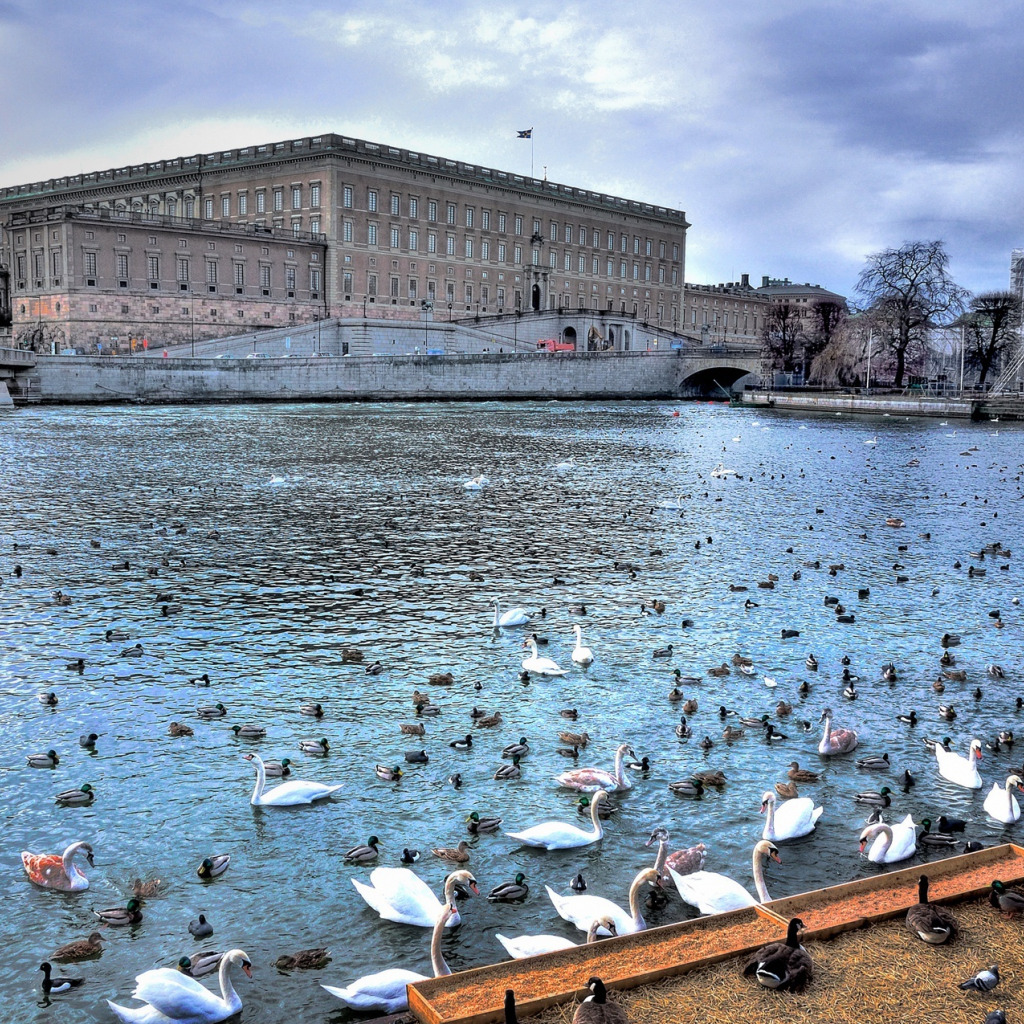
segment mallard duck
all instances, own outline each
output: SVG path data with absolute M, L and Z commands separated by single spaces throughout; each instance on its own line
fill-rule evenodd
M 258 739 L 266 737 L 266 730 L 265 728 L 249 724 L 243 725 L 235 725 L 230 728 L 237 738 L 252 739 Z
M 449 747 L 456 750 L 463 750 L 463 751 L 472 749 L 473 743 L 472 736 L 468 734 L 462 739 L 457 739 L 449 742 Z
M 559 711 L 559 716 L 568 719 L 566 720 L 574 721 L 578 719 L 579 713 L 576 708 L 567 708 Z
M 443 673 L 433 673 L 428 678 L 428 684 L 438 686 L 449 686 L 453 685 L 455 680 L 453 673 L 449 672 Z
M 212 925 L 208 922 L 204 915 L 200 914 L 198 919 L 191 921 L 188 926 L 188 932 L 197 938 L 205 938 L 211 936 L 214 930 Z
M 291 773 L 291 760 L 286 757 L 278 761 L 272 760 L 264 762 L 264 771 L 266 777 L 288 777 Z
M 957 937 L 959 930 L 955 917 L 948 909 L 930 904 L 928 900 L 928 891 L 929 881 L 927 875 L 921 875 L 919 881 L 919 902 L 908 910 L 906 917 L 906 927 L 926 943 L 936 945 L 943 944 Z
M 857 793 L 853 798 L 855 802 L 880 807 L 889 807 L 891 803 L 891 791 L 888 787 L 884 787 L 878 792 L 869 791 Z
M 556 747 L 555 750 L 556 755 L 568 758 L 577 759 L 579 755 L 579 749 L 576 745 L 572 747 Z
M 502 749 L 502 757 L 512 757 L 517 755 L 521 758 L 525 756 L 529 751 L 530 747 L 526 737 L 522 735 L 518 742 L 509 744 Z
M 724 662 L 719 666 L 708 669 L 708 674 L 714 677 L 724 677 L 731 674 L 729 666 Z
M 790 780 L 800 782 L 815 782 L 820 781 L 820 774 L 811 770 L 800 768 L 798 762 L 794 760 L 790 763 L 787 775 Z
M 654 610 L 656 613 L 661 614 L 666 610 L 667 606 L 665 601 L 655 598 L 651 598 L 644 602 L 643 607 Z
M 428 695 L 423 693 L 417 689 L 415 689 L 411 699 L 414 706 L 418 707 L 422 705 L 430 703 L 431 699 Z
M 950 681 L 957 682 L 964 682 L 967 678 L 967 673 L 965 669 L 943 669 L 941 673 L 944 678 Z
M 513 882 L 502 883 L 491 890 L 487 898 L 493 902 L 512 902 L 525 899 L 530 891 L 523 872 L 518 872 Z
M 94 907 L 92 913 L 103 922 L 115 926 L 135 925 L 142 920 L 141 905 L 138 899 L 133 898 L 127 901 L 126 907 L 116 907 L 98 911 Z
M 230 859 L 230 855 L 223 854 L 204 858 L 197 870 L 198 877 L 205 879 L 212 879 L 224 873 L 229 865 Z
M 58 705 L 59 701 L 54 691 L 49 691 L 49 692 L 38 694 L 37 698 L 40 703 L 45 706 L 54 707 Z
M 477 720 L 477 726 L 480 728 L 488 728 L 496 726 L 502 723 L 502 716 L 500 711 L 493 714 L 482 717 Z
M 699 798 L 703 795 L 704 789 L 703 782 L 689 778 L 673 782 L 668 784 L 668 789 L 676 795 L 696 797 Z
M 374 835 L 369 837 L 366 845 L 358 845 L 348 850 L 344 855 L 344 861 L 351 863 L 367 863 L 377 860 L 379 853 L 378 847 L 380 840 Z
M 798 918 L 792 918 L 788 925 L 786 941 L 766 944 L 754 954 L 744 967 L 743 974 L 748 977 L 753 974 L 762 986 L 780 991 L 788 990 L 798 992 L 803 990 L 813 977 L 813 963 L 810 955 L 799 943 L 798 934 L 804 923 Z
M 785 717 L 792 713 L 793 705 L 785 700 L 781 700 L 777 702 L 775 710 L 777 717 Z
M 45 995 L 60 994 L 83 984 L 85 979 L 81 978 L 71 978 L 63 976 L 53 976 L 51 964 L 44 961 L 39 968 L 43 973 L 42 988 Z
M 999 880 L 992 880 L 989 899 L 992 906 L 1008 916 L 1015 916 L 1024 912 L 1024 893 L 1021 889 L 1009 887 Z
M 744 656 L 738 652 L 732 656 L 732 664 L 738 667 L 742 666 L 749 667 L 753 667 L 753 659 Z
M 698 781 L 705 786 L 711 786 L 720 788 L 726 784 L 727 778 L 723 771 L 719 769 L 706 769 L 692 773 L 690 777 L 694 781 Z
M 671 702 L 680 702 L 685 699 L 683 692 L 678 687 L 674 687 L 668 692 L 667 699 Z
M 989 664 L 987 667 L 987 673 L 994 678 L 1001 679 L 1005 677 L 1005 671 L 999 664 Z
M 51 768 L 55 767 L 61 762 L 55 750 L 51 749 L 44 753 L 28 755 L 26 759 L 29 766 L 37 768 Z
M 330 962 L 332 958 L 330 951 L 326 948 L 318 948 L 314 949 L 304 949 L 290 955 L 282 955 L 275 962 L 275 966 L 278 970 L 285 971 L 297 969 L 318 969 Z
M 673 646 L 671 643 L 662 648 L 655 649 L 652 653 L 652 657 L 655 659 L 668 659 L 673 657 Z
M 740 738 L 744 735 L 744 729 L 735 727 L 731 725 L 727 725 L 721 736 L 728 742 Z
M 809 671 L 817 671 L 819 666 L 816 657 L 810 652 L 805 659 L 805 665 Z
M 798 686 L 798 694 L 802 696 L 808 695 L 811 691 L 811 686 L 806 680 L 802 680 Z
M 60 589 L 53 591 L 51 595 L 55 605 L 64 607 L 72 605 L 73 600 L 71 595 L 65 594 Z
M 304 739 L 299 742 L 298 747 L 303 752 L 315 756 L 325 757 L 329 754 L 330 746 L 327 738 L 322 738 L 318 740 L 312 739 Z
M 105 631 L 104 638 L 107 642 L 124 642 L 131 638 L 128 632 L 121 630 L 112 628 Z
M 779 796 L 785 799 L 796 799 L 799 795 L 798 788 L 796 784 L 792 782 L 775 782 L 775 789 Z
M 375 769 L 376 776 L 383 781 L 399 781 L 404 774 L 399 766 L 389 767 L 384 765 L 378 764 Z
M 579 733 L 575 733 L 567 731 L 560 731 L 558 737 L 562 742 L 585 750 L 590 738 L 588 732 Z
M 429 757 L 424 748 L 417 751 L 408 751 L 404 753 L 404 758 L 407 763 L 418 764 L 424 764 L 429 763 Z
M 687 723 L 686 716 L 681 716 L 680 721 L 674 728 L 675 734 L 680 739 L 692 737 L 692 729 Z
M 313 717 L 319 719 L 324 716 L 324 710 L 321 704 L 317 702 L 305 702 L 300 705 L 300 714 L 309 717 Z
M 888 770 L 890 767 L 889 756 L 887 752 L 882 755 L 871 755 L 857 760 L 856 764 L 858 768 L 869 770 Z
M 84 673 L 85 662 L 83 658 L 79 658 L 65 665 L 66 670 L 76 672 L 80 674 Z
M 430 703 L 421 704 L 416 706 L 416 714 L 419 716 L 436 716 L 441 714 L 441 706 Z
M 342 648 L 342 663 L 349 664 L 362 663 L 364 659 L 364 653 L 356 648 L 350 647 Z
M 454 863 L 465 863 L 469 861 L 470 857 L 470 848 L 467 841 L 461 840 L 456 848 L 433 848 L 431 851 L 433 855 L 443 860 Z
M 101 955 L 103 951 L 101 943 L 105 939 L 99 931 L 94 931 L 85 939 L 73 941 L 60 947 L 51 955 L 51 959 L 62 962 L 67 962 L 87 959 Z
M 64 806 L 78 806 L 91 804 L 95 798 L 95 793 L 91 784 L 86 783 L 77 789 L 66 790 L 56 795 L 55 799 L 55 803 Z
M 945 692 L 945 684 L 941 678 L 937 678 L 932 684 L 932 688 L 934 692 L 941 694 Z
M 190 727 L 173 720 L 168 727 L 168 734 L 172 737 L 189 737 L 194 735 L 194 730 Z
M 192 978 L 199 978 L 210 974 L 218 970 L 225 955 L 224 951 L 207 950 L 188 956 L 181 957 L 176 965 L 176 969 L 183 974 Z
M 496 832 L 500 828 L 503 819 L 501 817 L 489 816 L 481 817 L 477 811 L 472 811 L 466 820 L 467 830 L 470 834 L 483 834 Z
M 119 657 L 126 658 L 131 658 L 142 657 L 144 654 L 144 649 L 140 643 L 137 643 L 131 647 L 127 648 L 121 650 Z
M 706 735 L 699 743 L 700 748 L 706 751 L 711 749 L 713 746 L 713 742 L 710 737 L 711 736 Z
M 520 757 L 516 754 L 512 759 L 512 763 L 507 765 L 500 766 L 493 775 L 493 779 L 501 781 L 521 778 Z
M 159 878 L 150 878 L 148 879 L 134 878 L 128 887 L 132 896 L 142 900 L 156 896 L 164 887 L 164 882 Z
M 921 821 L 923 832 L 918 836 L 917 843 L 927 846 L 945 846 L 950 847 L 958 844 L 958 840 L 950 832 L 941 828 L 936 832 L 931 832 L 932 821 L 926 818 Z
M 400 723 L 400 732 L 405 735 L 422 736 L 425 734 L 425 727 L 423 723 L 420 722 L 416 723 Z
M 215 705 L 201 706 L 197 708 L 197 716 L 203 719 L 212 719 L 225 716 L 227 712 L 224 704 L 219 702 Z

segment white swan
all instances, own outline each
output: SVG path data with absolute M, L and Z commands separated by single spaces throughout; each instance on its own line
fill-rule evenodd
M 321 987 L 352 1009 L 381 1011 L 386 1014 L 391 1014 L 408 1008 L 407 985 L 427 979 L 427 975 L 401 968 L 392 968 L 359 978 L 344 988 L 332 986 L 321 983 Z M 434 977 L 448 976 L 451 972 L 441 953 L 441 937 L 446 924 L 455 910 L 450 903 L 441 909 L 434 924 L 430 952 Z
M 629 892 L 629 913 L 607 898 L 587 894 L 568 896 L 561 896 L 546 885 L 546 890 L 555 909 L 561 918 L 572 923 L 581 931 L 588 931 L 595 919 L 606 917 L 612 920 L 619 935 L 631 934 L 647 929 L 640 908 L 640 891 L 645 883 L 657 884 L 658 872 L 653 868 L 646 868 L 638 873 L 631 884 Z M 609 934 L 606 928 L 601 927 L 597 930 L 603 934 Z
M 935 744 L 935 753 L 940 775 L 949 781 L 966 788 L 980 789 L 983 784 L 976 764 L 982 758 L 981 743 L 978 739 L 973 739 L 970 745 L 969 758 L 945 749 L 942 744 Z
M 853 750 L 858 745 L 858 736 L 855 731 L 843 728 L 832 730 L 832 717 L 833 713 L 831 708 L 826 708 L 823 712 L 820 720 L 825 723 L 824 733 L 818 747 L 819 754 L 832 755 L 846 753 Z
M 754 846 L 752 863 L 755 885 L 758 895 L 757 900 L 740 884 L 727 876 L 716 872 L 698 871 L 682 876 L 670 868 L 670 873 L 681 898 L 704 914 L 717 914 L 754 905 L 759 902 L 768 902 L 771 898 L 766 887 L 763 862 L 767 856 L 779 863 L 778 849 L 769 841 L 763 839 Z
M 291 806 L 309 804 L 328 797 L 341 789 L 342 785 L 329 786 L 309 781 L 291 780 L 280 784 L 268 792 L 264 792 L 266 780 L 265 769 L 262 759 L 254 753 L 245 754 L 245 759 L 253 763 L 256 769 L 256 784 L 249 803 L 254 806 Z
M 582 645 L 582 631 L 579 624 L 574 624 L 573 628 L 576 636 L 576 644 L 571 656 L 573 662 L 583 667 L 588 666 L 595 660 L 591 648 Z
M 625 756 L 636 757 L 635 753 L 628 742 L 619 745 L 616 751 L 614 773 L 598 768 L 582 768 L 569 770 L 554 777 L 560 786 L 582 792 L 596 792 L 600 790 L 611 792 L 629 790 L 632 786 L 632 782 L 625 773 L 623 764 Z
M 525 845 L 549 850 L 577 848 L 590 845 L 601 840 L 603 833 L 603 827 L 599 815 L 599 808 L 607 798 L 607 794 L 603 790 L 595 793 L 591 805 L 592 833 L 573 825 L 555 821 L 550 821 L 530 827 L 519 833 L 507 832 L 505 834 Z
M 908 814 L 902 822 L 891 826 L 883 822 L 870 825 L 860 835 L 860 851 L 864 852 L 865 848 L 870 840 L 874 839 L 867 855 L 869 860 L 875 863 L 895 863 L 911 857 L 916 851 L 917 835 L 912 816 Z
M 814 830 L 817 821 L 823 812 L 823 806 L 815 807 L 813 799 L 801 797 L 786 800 L 777 807 L 775 793 L 768 791 L 762 795 L 761 812 L 767 814 L 762 835 L 763 839 L 771 841 L 779 841 L 797 838 L 808 834 Z
M 463 487 L 467 490 L 478 491 L 489 485 L 490 481 L 488 477 L 481 473 L 474 477 L 464 482 Z
M 998 783 L 993 783 L 992 789 L 984 801 L 984 809 L 989 816 L 1002 823 L 1007 824 L 1015 823 L 1020 817 L 1020 808 L 1017 800 L 1011 791 L 1015 785 L 1019 789 L 1024 790 L 1024 782 L 1018 775 L 1011 775 L 1006 779 L 1005 786 L 1001 787 Z
M 142 1007 L 126 1007 L 107 1000 L 108 1005 L 117 1018 L 127 1024 L 216 1024 L 240 1012 L 243 1003 L 231 984 L 229 972 L 232 964 L 238 964 L 248 977 L 252 978 L 251 963 L 246 953 L 240 949 L 232 949 L 222 958 L 219 970 L 220 996 L 216 995 L 199 982 L 175 969 L 163 968 L 149 970 L 137 976 L 133 997 L 150 1004 Z
M 474 893 L 479 894 L 475 878 L 469 870 L 454 871 L 447 877 L 444 887 L 445 904 L 441 903 L 428 886 L 408 868 L 378 867 L 371 872 L 369 885 L 352 877 L 352 884 L 365 901 L 382 919 L 414 926 L 432 928 L 443 906 L 452 902 L 456 885 L 463 884 Z M 446 927 L 454 927 L 462 922 L 457 906 Z
M 530 647 L 532 654 L 521 662 L 524 670 L 532 674 L 551 676 L 561 676 L 567 674 L 567 670 L 562 669 L 550 658 L 538 656 L 537 645 L 534 639 L 530 638 L 524 641 L 524 646 Z
M 737 471 L 724 467 L 724 464 L 720 463 L 710 473 L 711 478 L 721 479 L 737 475 Z
M 511 938 L 496 932 L 495 936 L 513 959 L 524 959 L 529 957 L 576 947 L 580 944 L 561 936 L 548 934 L 519 936 Z M 596 941 L 598 929 L 602 929 L 607 933 L 613 935 L 618 934 L 614 921 L 609 917 L 605 916 L 593 919 L 587 933 L 586 944 Z
M 532 615 L 521 608 L 513 608 L 503 613 L 500 612 L 500 606 L 499 602 L 496 598 L 492 603 L 494 607 L 494 620 L 493 625 L 495 630 L 502 628 L 514 626 L 525 625 L 531 621 Z
M 83 840 L 68 846 L 62 854 L 35 854 L 24 850 L 21 855 L 24 870 L 33 883 L 44 888 L 50 888 L 68 892 L 83 891 L 89 887 L 88 879 L 78 868 L 74 861 L 77 855 L 82 854 L 87 860 L 90 866 L 94 866 L 93 851 L 91 845 Z

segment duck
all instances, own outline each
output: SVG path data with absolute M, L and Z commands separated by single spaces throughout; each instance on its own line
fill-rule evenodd
M 792 713 L 793 707 L 792 703 L 783 700 L 779 700 L 776 705 L 775 712 L 777 717 L 785 717 Z
M 200 878 L 207 879 L 211 879 L 217 877 L 225 872 L 230 862 L 230 855 L 226 854 L 221 854 L 204 858 L 197 870 L 197 874 Z
M 595 919 L 606 917 L 612 920 L 618 935 L 634 934 L 647 928 L 640 907 L 640 893 L 644 885 L 657 885 L 658 873 L 654 868 L 644 868 L 634 878 L 629 889 L 628 912 L 609 899 L 590 894 L 563 896 L 557 893 L 549 886 L 545 886 L 549 898 L 559 916 L 586 933 Z
M 264 769 L 266 777 L 287 777 L 291 775 L 291 760 L 286 757 L 279 761 L 275 760 L 268 760 L 264 762 Z
M 698 799 L 703 796 L 705 786 L 700 780 L 690 779 L 684 779 L 668 784 L 668 789 L 677 795 L 694 797 Z
M 574 948 L 578 945 L 565 937 L 546 934 L 508 937 L 496 932 L 495 937 L 503 946 L 513 959 L 524 959 L 546 953 Z M 609 916 L 594 918 L 587 931 L 586 943 L 596 942 L 598 930 L 613 936 L 617 934 L 615 923 Z M 510 1020 L 506 1017 L 506 1024 L 516 1024 Z
M 799 797 L 799 791 L 795 782 L 780 782 L 775 782 L 775 789 L 777 794 L 786 800 L 790 800 Z
M 503 722 L 501 711 L 498 711 L 493 714 L 483 716 L 476 721 L 479 728 L 488 728 L 496 726 Z
M 190 685 L 194 686 L 207 687 L 211 685 L 210 675 L 205 672 L 202 675 L 190 678 L 187 680 Z
M 887 787 L 883 787 L 879 792 L 870 791 L 857 793 L 853 798 L 855 802 L 875 806 L 881 808 L 889 807 L 891 803 L 891 790 Z
M 324 717 L 324 710 L 321 704 L 317 702 L 305 702 L 300 705 L 300 714 L 309 717 L 313 717 L 319 719 Z
M 764 864 L 767 858 L 780 863 L 778 848 L 770 841 L 762 839 L 753 848 L 753 873 L 758 896 L 756 900 L 742 885 L 721 873 L 699 870 L 683 876 L 670 868 L 670 875 L 682 899 L 705 914 L 716 914 L 754 905 L 759 902 L 767 902 L 771 899 L 764 879 Z
M 950 847 L 958 844 L 958 840 L 948 831 L 940 827 L 938 831 L 934 832 L 931 831 L 932 821 L 928 818 L 924 818 L 921 823 L 923 831 L 918 838 L 918 843 L 925 846 L 943 846 Z
M 42 988 L 45 995 L 64 993 L 75 987 L 82 985 L 85 979 L 81 978 L 72 978 L 64 976 L 52 976 L 52 965 L 48 961 L 44 961 L 39 968 L 43 973 Z
M 588 732 L 577 733 L 566 731 L 560 731 L 558 737 L 562 742 L 585 750 L 590 738 Z
M 503 748 L 501 753 L 503 757 L 513 757 L 518 755 L 521 758 L 526 756 L 530 749 L 527 737 L 521 736 L 518 742 L 510 743 Z
M 745 734 L 743 728 L 738 728 L 731 725 L 727 725 L 721 736 L 728 742 L 740 738 Z
M 500 766 L 495 772 L 493 776 L 493 780 L 506 781 L 521 778 L 520 755 L 514 755 L 510 764 Z
M 811 770 L 800 768 L 798 762 L 794 760 L 790 763 L 787 775 L 790 780 L 797 782 L 815 782 L 820 781 L 821 775 Z
M 434 856 L 446 861 L 454 863 L 465 863 L 469 861 L 470 857 L 470 848 L 467 841 L 461 840 L 456 848 L 433 848 L 431 851 Z
M 54 691 L 49 691 L 37 695 L 37 699 L 43 706 L 56 707 L 60 701 Z
M 266 737 L 266 729 L 259 726 L 248 724 L 243 725 L 235 725 L 230 727 L 236 738 L 251 739 L 258 739 Z
M 867 852 L 868 859 L 875 863 L 895 863 L 913 856 L 916 851 L 917 839 L 916 826 L 909 813 L 902 822 L 892 825 L 882 822 L 870 825 L 863 830 L 859 838 L 861 854 L 872 843 Z
M 529 624 L 533 616 L 524 609 L 519 607 L 510 609 L 503 613 L 500 612 L 500 602 L 495 599 L 491 602 L 494 608 L 494 619 L 493 626 L 495 630 Z
M 594 795 L 591 804 L 591 818 L 593 830 L 588 832 L 576 826 L 556 821 L 545 822 L 518 832 L 506 832 L 505 835 L 516 840 L 525 845 L 548 850 L 569 849 L 590 845 L 599 841 L 604 835 L 599 812 L 607 799 L 607 793 L 599 789 Z
M 919 879 L 919 902 L 908 910 L 905 921 L 908 930 L 926 943 L 933 945 L 945 944 L 958 936 L 959 930 L 956 918 L 947 908 L 930 904 L 928 900 L 929 879 L 927 875 L 922 874 Z
M 709 786 L 720 788 L 726 784 L 727 778 L 724 772 L 720 769 L 706 769 L 692 772 L 690 778 L 696 781 L 700 781 L 704 786 Z
M 551 658 L 538 656 L 536 643 L 529 637 L 522 646 L 530 648 L 531 652 L 530 656 L 521 660 L 522 668 L 526 672 L 544 676 L 562 676 L 567 674 L 567 670 L 561 669 Z
M 281 955 L 275 962 L 275 967 L 282 972 L 296 969 L 316 969 L 324 967 L 332 958 L 330 950 L 324 947 L 299 950 L 295 954 Z
M 938 714 L 940 718 L 948 721 L 952 721 L 956 719 L 957 715 L 955 708 L 951 705 L 940 705 L 938 709 Z
M 1024 893 L 1021 889 L 1009 887 L 999 880 L 992 880 L 989 897 L 991 905 L 999 910 L 1004 914 L 1011 917 L 1024 913 Z
M 1005 677 L 1005 671 L 999 664 L 989 664 L 987 667 L 987 672 L 989 676 L 997 679 L 1001 679 Z
M 1021 811 L 1018 802 L 1012 792 L 1015 787 L 1020 791 L 1024 793 L 1024 780 L 1018 775 L 1012 774 L 1006 778 L 1004 787 L 994 782 L 990 792 L 985 799 L 983 806 L 987 814 L 995 820 L 1004 824 L 1012 824 L 1019 820 Z
M 673 655 L 673 644 L 669 644 L 664 647 L 656 649 L 652 652 L 652 658 L 662 660 L 671 658 Z
M 577 760 L 579 756 L 579 749 L 576 745 L 571 747 L 556 747 L 555 750 L 556 755 Z
M 357 648 L 351 647 L 343 647 L 342 652 L 342 664 L 357 664 L 364 662 L 364 655 L 362 651 Z
M 438 686 L 450 686 L 454 684 L 455 678 L 452 672 L 448 671 L 443 673 L 437 672 L 431 674 L 428 678 L 428 684 Z
M 73 941 L 58 948 L 51 955 L 51 959 L 60 962 L 68 962 L 82 960 L 100 956 L 103 951 L 102 943 L 105 939 L 99 931 L 94 931 L 85 939 Z
M 471 734 L 466 734 L 464 738 L 454 740 L 449 742 L 449 747 L 456 750 L 463 750 L 463 751 L 472 749 L 473 743 Z
M 982 759 L 981 742 L 972 738 L 968 758 L 944 748 L 942 744 L 936 744 L 934 749 L 940 776 L 957 785 L 971 789 L 980 789 L 983 784 L 977 768 L 977 762 Z
M 570 882 L 570 887 L 574 892 L 579 893 L 585 892 L 588 887 L 587 883 L 582 873 L 577 873 Z
M 517 872 L 514 881 L 503 883 L 493 888 L 488 895 L 488 900 L 492 902 L 512 902 L 525 899 L 529 892 L 529 887 L 526 883 L 526 876 L 521 872 Z
M 820 720 L 825 723 L 824 733 L 818 747 L 819 753 L 825 755 L 836 755 L 850 752 L 858 745 L 858 736 L 854 730 L 842 728 L 832 729 L 832 719 L 833 713 L 831 708 L 826 708 L 822 713 Z
M 124 907 L 116 907 L 99 910 L 93 908 L 92 913 L 100 920 L 107 924 L 115 926 L 134 926 L 142 920 L 141 905 L 139 899 L 131 898 Z
M 197 716 L 202 719 L 212 719 L 225 716 L 227 712 L 226 708 L 223 703 L 218 702 L 214 705 L 201 706 L 196 709 Z
M 567 708 L 559 710 L 560 717 L 573 721 L 577 720 L 579 716 L 579 711 L 575 708 Z
M 859 695 L 859 691 L 857 691 L 854 684 L 851 683 L 843 688 L 843 696 L 850 700 L 855 700 Z
M 136 986 L 132 996 L 147 1003 L 148 1007 L 128 1008 L 107 1000 L 107 1004 L 114 1015 L 125 1024 L 163 1024 L 163 1020 L 184 1024 L 216 1024 L 241 1012 L 242 1004 L 230 981 L 230 969 L 238 965 L 251 978 L 251 960 L 242 949 L 234 949 L 225 953 L 220 962 L 219 970 L 220 996 L 216 995 L 192 977 L 171 968 L 160 968 L 144 972 L 136 977 Z
M 55 750 L 51 749 L 44 753 L 28 755 L 26 759 L 27 763 L 30 767 L 41 768 L 51 768 L 55 767 L 60 763 L 60 759 Z
M 84 856 L 90 866 L 94 866 L 93 849 L 89 842 L 79 841 L 69 845 L 62 854 L 34 854 L 24 850 L 21 854 L 23 868 L 32 883 L 41 887 L 68 892 L 83 891 L 89 887 L 88 879 L 79 869 L 75 861 L 79 855 Z
M 572 1019 L 572 1024 L 628 1024 L 628 1016 L 623 1007 L 614 1001 L 609 1001 L 606 988 L 602 980 L 596 976 L 589 979 L 587 985 L 590 993 L 577 1008 Z
M 108 642 L 124 642 L 130 639 L 130 634 L 126 631 L 114 628 L 105 630 L 104 639 Z
M 729 666 L 723 662 L 719 667 L 713 667 L 708 669 L 708 674 L 714 677 L 724 677 L 730 675 L 731 673 Z
M 304 739 L 299 742 L 298 747 L 304 753 L 315 756 L 325 757 L 329 754 L 330 748 L 329 742 L 325 737 L 318 740 L 312 739 Z
M 867 770 L 888 770 L 890 767 L 889 754 L 887 752 L 882 755 L 872 755 L 856 760 L 856 767 Z
M 64 806 L 79 806 L 92 804 L 95 798 L 95 792 L 91 784 L 86 783 L 77 789 L 70 789 L 57 794 L 55 798 L 55 803 Z
M 574 624 L 573 627 L 576 639 L 576 643 L 571 655 L 571 660 L 576 664 L 582 667 L 588 666 L 594 662 L 594 655 L 590 647 L 583 646 L 582 641 L 582 632 L 581 628 L 578 624 Z
M 419 716 L 436 716 L 441 714 L 441 710 L 440 706 L 428 702 L 423 704 L 417 705 L 416 710 L 416 714 Z
M 823 806 L 814 807 L 814 801 L 809 798 L 797 798 L 785 801 L 776 808 L 776 795 L 769 790 L 762 795 L 761 812 L 767 814 L 761 838 L 774 842 L 797 838 L 814 831 L 817 821 L 823 812 Z
M 330 797 L 342 788 L 341 784 L 330 786 L 319 783 L 299 780 L 290 780 L 282 783 L 269 791 L 265 791 L 266 775 L 264 764 L 261 758 L 254 753 L 244 755 L 244 760 L 249 761 L 256 769 L 256 784 L 249 802 L 253 806 L 294 806 L 308 804 Z
M 818 661 L 813 653 L 809 653 L 806 658 L 805 661 L 806 668 L 810 671 L 817 671 L 819 666 Z
M 466 820 L 467 830 L 470 834 L 488 834 L 498 831 L 502 823 L 503 818 L 495 816 L 482 816 L 475 810 L 470 813 Z
M 402 854 L 400 859 L 403 864 L 410 864 L 418 862 L 421 856 L 420 851 L 415 849 L 403 848 Z
M 345 862 L 350 863 L 367 863 L 377 860 L 379 853 L 378 846 L 380 841 L 377 836 L 371 835 L 365 845 L 357 845 L 348 850 L 344 855 Z
M 189 737 L 194 735 L 194 730 L 190 727 L 176 721 L 171 721 L 168 727 L 168 734 L 172 737 Z
M 710 737 L 711 736 L 706 735 L 698 744 L 700 748 L 706 751 L 710 750 L 713 746 L 713 742 Z
M 673 728 L 676 736 L 681 739 L 690 738 L 692 735 L 692 729 L 687 723 L 686 715 L 680 717 L 680 723 Z
M 399 727 L 402 734 L 406 735 L 423 736 L 425 733 L 425 725 L 421 722 L 415 723 L 400 723 Z
M 597 768 L 577 768 L 556 775 L 555 780 L 561 786 L 581 792 L 591 793 L 600 790 L 619 792 L 632 788 L 632 783 L 624 771 L 623 761 L 626 756 L 636 758 L 635 753 L 629 743 L 621 743 L 616 750 L 613 772 Z
M 200 914 L 198 919 L 191 921 L 188 926 L 188 932 L 196 938 L 206 938 L 212 935 L 214 930 L 212 925 L 208 922 L 204 914 Z
M 917 724 L 918 722 L 916 711 L 912 710 L 910 712 L 898 715 L 897 720 L 905 724 L 913 726 Z
M 778 991 L 802 992 L 813 977 L 813 962 L 811 956 L 798 940 L 799 932 L 804 926 L 801 919 L 794 917 L 788 922 L 786 941 L 769 943 L 757 950 L 744 966 L 743 975 L 747 977 L 753 975 L 760 985 Z
M 118 657 L 127 658 L 134 658 L 144 656 L 144 649 L 140 643 L 137 643 L 131 647 L 122 649 Z
M 384 665 L 378 660 L 376 660 L 365 667 L 364 671 L 368 674 L 376 676 L 382 674 L 384 671 Z

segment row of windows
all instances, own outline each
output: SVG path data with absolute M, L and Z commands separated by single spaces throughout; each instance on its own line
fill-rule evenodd
M 285 210 L 286 196 L 286 188 L 282 186 L 272 186 L 269 197 L 270 207 L 275 213 Z M 292 184 L 287 191 L 290 198 L 290 209 L 296 211 L 303 210 L 304 190 L 301 184 Z M 254 189 L 254 212 L 259 215 L 268 211 L 268 193 L 266 188 Z M 235 207 L 237 216 L 247 216 L 249 212 L 249 195 L 247 191 L 239 191 L 235 197 Z M 321 188 L 319 183 L 312 183 L 309 187 L 309 208 L 318 209 L 321 204 Z M 226 218 L 232 216 L 232 194 L 223 192 L 220 197 L 220 216 Z M 214 212 L 214 197 L 204 197 L 204 216 L 208 219 L 212 219 Z M 192 200 L 186 199 L 186 209 Z M 186 211 L 186 216 L 192 215 Z

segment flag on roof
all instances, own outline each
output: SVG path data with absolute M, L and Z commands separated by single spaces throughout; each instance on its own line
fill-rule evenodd
M 533 129 L 532 128 L 525 130 L 517 130 L 517 138 L 524 139 L 532 139 L 532 135 Z

